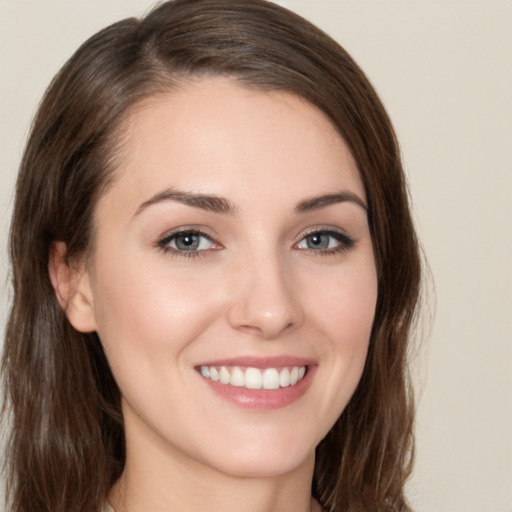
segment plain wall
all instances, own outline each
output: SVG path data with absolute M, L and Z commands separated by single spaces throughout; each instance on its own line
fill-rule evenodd
M 512 99 L 512 0 L 421 1 L 377 0 L 290 0 L 277 2 L 309 18 L 334 37 L 353 55 L 382 95 L 401 140 L 405 164 L 410 182 L 416 220 L 435 283 L 437 300 L 435 321 L 415 366 L 420 398 L 418 409 L 416 470 L 407 490 L 416 512 L 512 512 L 512 204 Z M 125 16 L 143 14 L 152 3 L 147 0 L 0 0 L 0 279 L 2 283 L 0 318 L 4 327 L 8 301 L 6 242 L 15 176 L 29 125 L 39 100 L 50 79 L 81 42 L 107 24 Z

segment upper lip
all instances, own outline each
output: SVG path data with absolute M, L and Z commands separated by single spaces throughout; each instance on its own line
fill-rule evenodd
M 239 356 L 227 358 L 206 361 L 197 365 L 198 367 L 205 366 L 230 366 L 249 367 L 262 369 L 269 368 L 312 366 L 316 364 L 315 360 L 290 355 L 270 356 L 269 357 L 253 356 L 247 355 L 249 356 Z

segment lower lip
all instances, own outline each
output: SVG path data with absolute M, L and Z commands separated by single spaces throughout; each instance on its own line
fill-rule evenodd
M 283 408 L 289 406 L 301 398 L 307 391 L 312 381 L 315 367 L 308 367 L 307 371 L 304 377 L 294 385 L 273 390 L 253 390 L 221 383 L 204 377 L 199 375 L 210 387 L 216 394 L 242 408 L 260 410 L 267 410 Z

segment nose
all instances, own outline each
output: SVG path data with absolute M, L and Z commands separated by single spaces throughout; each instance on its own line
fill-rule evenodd
M 285 332 L 290 332 L 299 326 L 303 320 L 303 312 L 299 298 L 299 291 L 291 273 L 278 258 L 271 258 L 254 260 L 250 264 L 246 263 L 240 271 L 235 273 L 232 277 L 235 289 L 228 313 L 228 321 L 232 327 L 267 340 L 275 339 Z

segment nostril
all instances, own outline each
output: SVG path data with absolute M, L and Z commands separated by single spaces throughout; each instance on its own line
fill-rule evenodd
M 228 314 L 228 319 L 231 326 L 246 333 L 256 335 L 264 339 L 273 339 L 301 324 L 303 317 L 302 309 L 298 301 L 293 284 L 284 278 L 282 270 L 279 266 L 272 267 L 268 263 L 253 267 L 253 272 L 244 276 L 248 279 L 239 279 L 239 286 L 234 291 Z

